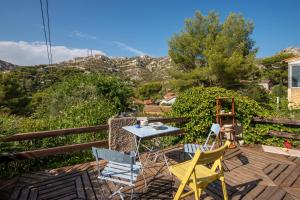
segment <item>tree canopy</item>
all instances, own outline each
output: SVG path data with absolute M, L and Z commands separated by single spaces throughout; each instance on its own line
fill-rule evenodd
M 194 17 L 186 20 L 184 30 L 172 37 L 169 42 L 169 55 L 178 68 L 178 72 L 173 72 L 177 78 L 175 79 L 186 79 L 187 76 L 196 81 L 189 81 L 195 85 L 216 85 L 228 88 L 232 87 L 242 79 L 248 79 L 253 76 L 254 68 L 254 61 L 257 50 L 254 46 L 254 42 L 250 36 L 254 27 L 253 23 L 244 19 L 242 15 L 233 13 L 230 14 L 222 24 L 216 12 L 210 12 L 206 17 L 197 11 Z

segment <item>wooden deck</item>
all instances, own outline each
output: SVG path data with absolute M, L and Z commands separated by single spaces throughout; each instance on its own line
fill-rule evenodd
M 262 152 L 260 148 L 241 147 L 236 149 L 230 150 L 226 153 L 224 164 L 227 189 L 231 199 L 254 199 L 285 200 L 300 199 L 300 158 L 290 157 Z M 0 199 L 82 199 L 107 199 L 116 186 L 110 183 L 100 182 L 96 179 L 95 163 L 93 162 L 58 169 L 21 175 L 10 180 L 0 180 Z M 178 185 L 176 178 L 171 176 L 163 162 L 158 162 L 146 168 L 145 175 L 148 183 L 148 187 L 144 188 L 144 183 L 141 175 L 135 189 L 137 193 L 136 199 L 172 199 L 172 195 L 176 192 Z M 222 192 L 220 188 L 220 183 L 216 182 L 208 187 L 201 197 L 203 199 L 222 199 Z M 167 152 L 171 165 L 189 158 L 183 154 L 182 149 L 174 148 Z M 124 191 L 130 193 L 129 188 Z

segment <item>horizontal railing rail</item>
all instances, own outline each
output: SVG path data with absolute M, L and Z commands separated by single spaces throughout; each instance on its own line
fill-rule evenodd
M 272 130 L 267 133 L 271 136 L 275 136 L 277 137 L 289 139 L 300 140 L 300 134 L 287 132 L 277 131 L 272 131 Z
M 257 123 L 262 123 L 279 124 L 291 126 L 300 126 L 300 120 L 288 119 L 278 118 L 274 118 L 270 119 L 270 118 L 257 117 L 253 117 L 252 120 L 252 122 Z
M 107 125 L 99 125 L 95 126 L 85 127 L 75 128 L 63 129 L 46 131 L 42 131 L 25 133 L 21 133 L 6 137 L 0 138 L 0 141 L 4 142 L 17 141 L 28 140 L 45 138 L 50 137 L 62 136 L 74 134 L 87 133 L 95 132 L 100 131 L 108 130 L 109 126 Z
M 49 148 L 40 149 L 28 151 L 13 153 L 6 153 L 1 155 L 0 158 L 0 162 L 7 162 L 11 161 L 29 159 L 33 159 L 48 156 L 62 154 L 87 149 L 93 147 L 107 147 L 108 145 L 108 141 L 106 140 L 101 140 L 103 141 L 98 141 L 85 143 L 69 145 L 55 147 Z

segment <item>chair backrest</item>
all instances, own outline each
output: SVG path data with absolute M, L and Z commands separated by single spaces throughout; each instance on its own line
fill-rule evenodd
M 198 194 L 200 187 L 201 189 L 201 184 L 207 184 L 221 177 L 223 177 L 222 158 L 225 151 L 229 146 L 231 142 L 227 141 L 223 146 L 216 149 L 212 151 L 205 151 L 207 152 L 202 151 L 198 148 L 193 158 L 189 163 L 189 165 L 186 170 L 184 177 L 182 179 L 181 183 L 177 192 L 174 199 L 181 199 L 181 197 L 186 196 L 190 193 L 189 192 L 184 194 L 183 193 L 184 189 L 186 185 L 190 185 L 189 186 L 195 194 L 195 199 L 198 199 L 199 193 Z M 207 178 L 205 174 L 198 176 L 197 175 L 199 172 L 196 167 L 196 166 L 209 164 L 209 163 L 213 163 L 212 167 L 210 168 L 206 166 L 203 167 L 205 167 L 212 172 L 214 172 L 218 174 L 218 175 L 210 178 L 210 173 L 207 173 Z M 204 178 L 200 181 L 197 180 L 197 177 L 198 177 Z M 202 170 L 202 168 L 197 168 L 200 170 Z
M 135 164 L 135 157 L 132 155 L 128 155 L 124 153 L 119 152 L 112 150 L 100 148 L 92 147 L 92 151 L 94 156 L 96 159 L 96 160 L 101 159 L 109 161 L 121 163 L 126 164 Z
M 219 148 L 212 151 L 208 151 L 204 152 L 199 149 L 198 148 L 193 158 L 190 163 L 190 165 L 187 169 L 187 171 L 183 180 L 182 184 L 184 185 L 188 184 L 187 183 L 190 179 L 193 173 L 195 176 L 196 170 L 195 172 L 195 167 L 200 164 L 203 165 L 211 163 L 213 163 L 213 164 L 210 170 L 216 172 L 216 169 L 219 168 L 219 172 L 218 173 L 222 174 L 223 172 L 221 161 L 223 155 L 225 151 L 228 147 L 230 145 L 230 141 L 227 141 L 223 146 Z M 197 180 L 193 180 L 194 183 Z
M 220 128 L 221 129 L 219 124 L 213 123 L 210 130 L 209 134 L 205 142 L 204 147 L 205 148 L 208 150 L 212 150 L 215 144 L 217 138 L 220 132 Z M 208 147 L 208 143 L 212 134 L 216 135 L 215 136 L 213 143 L 211 144 L 210 148 L 206 148 Z
M 220 131 L 220 125 L 216 123 L 213 123 L 211 127 L 211 132 L 212 132 L 216 135 L 218 135 Z
M 200 148 L 199 150 L 198 148 L 192 160 L 192 164 L 191 168 L 196 168 L 194 167 L 198 164 L 206 165 L 207 164 L 213 163 L 212 169 L 214 170 L 218 167 L 222 168 L 221 167 L 221 160 L 226 150 L 229 146 L 231 142 L 230 141 L 226 141 L 224 145 L 216 149 L 211 151 L 201 152 Z M 222 170 L 221 168 L 220 170 Z
M 211 163 L 212 163 L 223 158 L 221 157 L 223 156 L 226 149 L 227 149 L 231 142 L 230 141 L 226 141 L 226 143 L 222 146 L 216 149 L 211 151 L 202 152 L 201 153 L 199 149 L 197 150 L 193 159 L 195 159 L 198 161 L 195 163 L 205 165 Z M 198 154 L 200 155 L 196 155 L 197 153 L 197 151 L 199 151 Z

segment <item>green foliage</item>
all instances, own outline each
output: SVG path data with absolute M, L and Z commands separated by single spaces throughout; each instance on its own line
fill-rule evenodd
M 0 73 L 0 111 L 2 112 L 20 115 L 30 115 L 33 111 L 29 104 L 30 104 L 32 95 L 38 91 L 45 89 L 49 87 L 55 83 L 62 81 L 66 76 L 70 76 L 81 73 L 83 72 L 79 70 L 72 68 L 53 68 L 31 67 L 18 67 L 17 70 L 9 72 L 5 72 Z
M 70 107 L 76 107 L 81 104 L 85 102 L 91 102 L 91 104 L 95 101 L 101 101 L 101 99 L 111 102 L 112 108 L 116 108 L 119 113 L 126 110 L 130 103 L 130 99 L 128 98 L 132 96 L 132 90 L 129 84 L 116 77 L 105 76 L 101 74 L 81 74 L 83 75 L 72 76 L 64 80 L 63 82 L 56 84 L 44 91 L 36 93 L 33 97 L 31 106 L 36 110 L 34 116 L 38 118 L 52 116 L 60 116 L 64 111 Z
M 265 69 L 263 69 L 261 75 L 262 79 L 266 79 L 271 80 L 273 84 L 278 84 L 282 83 L 286 84 L 288 80 L 288 69 L 287 71 L 288 64 L 283 60 L 293 56 L 293 54 L 285 53 L 280 53 L 273 56 L 265 58 L 259 61 L 258 63 L 261 64 L 267 68 Z
M 266 105 L 270 102 L 271 98 L 269 94 L 267 92 L 262 86 L 255 84 L 249 84 L 251 85 L 247 85 L 246 88 L 240 90 L 241 93 L 245 96 L 247 96 L 256 101 L 262 105 Z
M 299 133 L 300 128 L 286 127 L 288 126 L 269 124 L 256 124 L 250 123 L 253 116 L 258 116 L 271 118 L 276 117 L 299 117 L 299 111 L 275 110 L 275 102 L 273 98 L 270 99 L 270 102 L 267 107 L 264 105 L 262 106 L 254 100 L 239 93 L 221 88 L 211 87 L 194 87 L 196 88 L 191 88 L 181 93 L 173 106 L 170 115 L 176 117 L 185 117 L 190 120 L 183 127 L 184 131 L 187 133 L 183 139 L 183 142 L 203 142 L 204 138 L 206 138 L 207 134 L 212 123 L 215 122 L 216 116 L 216 97 L 235 97 L 235 109 L 237 120 L 243 125 L 244 133 L 244 139 L 246 143 L 251 144 L 256 143 L 279 146 L 282 146 L 285 139 L 269 136 L 268 133 L 270 130 L 290 132 L 295 134 Z M 227 112 L 231 110 L 231 103 L 225 104 L 223 109 Z M 295 146 L 300 145 L 300 141 L 290 141 Z
M 0 79 L 0 109 L 13 114 L 25 114 L 29 111 L 28 110 L 27 106 L 29 102 L 30 101 L 28 96 L 26 93 L 25 83 L 22 84 L 18 76 L 12 76 L 14 75 L 7 73 L 9 74 L 1 74 Z
M 152 82 L 141 85 L 137 90 L 137 96 L 141 99 L 145 100 L 146 99 L 157 99 L 161 97 L 160 93 L 162 89 L 162 84 L 159 82 Z
M 202 84 L 209 85 L 218 85 L 229 88 L 235 87 L 238 82 L 242 79 L 247 79 L 253 76 L 254 68 L 254 62 L 256 51 L 254 47 L 254 43 L 250 36 L 253 30 L 253 24 L 242 17 L 241 15 L 232 13 L 229 15 L 223 24 L 221 24 L 217 13 L 211 11 L 206 17 L 197 11 L 194 18 L 186 20 L 185 27 L 183 31 L 179 34 L 175 34 L 169 42 L 169 54 L 173 61 L 178 66 L 180 73 L 186 73 L 181 79 L 185 80 L 186 76 L 199 81 L 190 81 L 193 86 Z
M 185 124 L 184 129 L 188 133 L 185 137 L 185 141 L 197 141 L 203 139 L 208 131 L 212 123 L 215 122 L 216 116 L 216 97 L 235 97 L 235 108 L 237 120 L 242 123 L 245 128 L 248 128 L 252 117 L 258 115 L 266 115 L 265 111 L 259 106 L 257 102 L 247 97 L 241 95 L 233 91 L 215 87 L 196 87 L 188 90 L 180 94 L 175 103 L 172 107 L 172 111 L 169 115 L 176 117 L 185 117 L 189 118 L 189 122 Z M 231 105 L 227 104 L 224 108 L 229 110 Z
M 283 84 L 279 84 L 272 87 L 272 95 L 276 97 L 282 97 L 284 98 L 285 97 L 286 99 L 287 95 L 287 87 L 282 85 Z
M 102 124 L 106 124 L 109 117 L 125 110 L 130 104 L 130 98 L 132 94 L 131 84 L 116 77 L 105 76 L 101 74 L 77 74 L 68 76 L 46 88 L 39 91 L 33 94 L 31 102 L 27 106 L 31 108 L 32 114 L 26 117 L 22 116 L 17 116 L 6 113 L 0 113 L 0 136 L 4 136 L 27 132 L 57 129 L 89 126 Z M 58 137 L 38 139 L 29 141 L 11 142 L 0 142 L 0 152 L 25 151 L 40 148 L 46 148 L 71 144 L 89 142 L 93 140 L 98 140 L 107 139 L 107 135 L 100 132 L 90 134 L 77 134 Z M 30 161 L 13 162 L 8 164 L 0 164 L 1 171 L 0 175 L 12 175 L 16 173 L 50 167 L 58 167 L 64 165 L 74 164 L 78 162 L 90 161 L 92 158 L 89 151 L 82 154 L 77 153 L 61 156 L 56 156 L 50 157 L 48 161 L 46 158 L 37 159 Z M 51 166 L 45 163 L 47 161 L 51 162 Z
M 266 145 L 279 146 L 284 147 L 283 142 L 287 139 L 276 137 L 272 137 L 268 135 L 269 130 L 277 131 L 290 132 L 295 133 L 299 133 L 300 129 L 300 128 L 293 128 L 280 125 L 272 124 L 256 124 L 254 125 L 253 125 L 249 128 L 245 130 L 244 134 L 244 138 L 247 143 L 251 143 L 251 144 L 255 143 L 266 144 Z M 299 141 L 293 140 L 288 140 L 294 145 L 292 146 L 296 146 L 300 144 Z
M 270 57 L 263 58 L 260 62 L 260 64 L 261 64 L 268 68 L 276 67 L 277 68 L 285 68 L 286 70 L 287 65 L 288 64 L 282 61 L 293 56 L 293 54 L 289 53 L 279 53 L 275 55 Z

